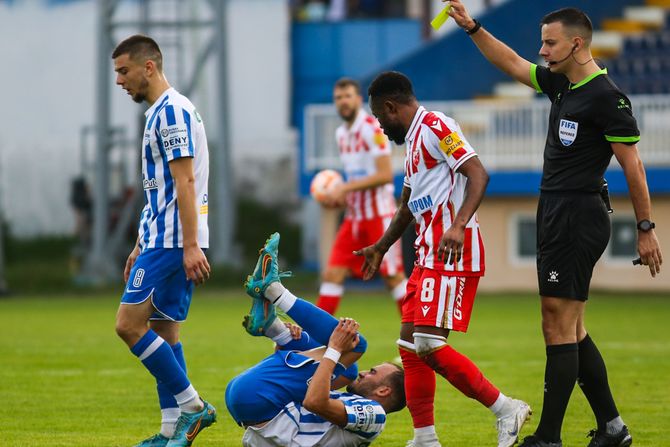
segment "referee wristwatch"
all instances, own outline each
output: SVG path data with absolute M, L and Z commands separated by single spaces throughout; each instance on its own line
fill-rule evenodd
M 637 223 L 637 228 L 639 231 L 646 232 L 650 231 L 650 230 L 655 228 L 655 223 L 647 219 L 643 219 Z

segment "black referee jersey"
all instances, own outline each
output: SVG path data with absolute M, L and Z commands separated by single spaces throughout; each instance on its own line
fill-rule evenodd
M 602 69 L 573 85 L 564 74 L 553 73 L 547 68 L 532 64 L 530 73 L 532 83 L 538 92 L 546 94 L 552 103 L 549 121 L 544 157 L 543 175 L 540 189 L 544 192 L 599 192 L 601 185 L 601 181 L 613 155 L 611 143 L 618 142 L 628 144 L 636 144 L 640 138 L 640 133 L 633 115 L 630 101 L 611 80 L 607 74 L 607 69 Z

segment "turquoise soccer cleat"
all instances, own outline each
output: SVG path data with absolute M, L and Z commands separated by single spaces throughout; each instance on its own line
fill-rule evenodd
M 280 282 L 280 278 L 291 276 L 291 272 L 279 272 L 278 261 L 278 250 L 280 238 L 280 234 L 275 232 L 266 240 L 265 244 L 259 252 L 259 258 L 252 274 L 248 276 L 244 284 L 247 294 L 253 298 L 259 298 L 264 299 L 264 293 L 268 286 L 274 282 Z
M 244 285 L 247 293 L 253 300 L 252 306 L 249 315 L 245 316 L 243 324 L 248 333 L 254 336 L 259 336 L 264 335 L 265 331 L 272 323 L 276 317 L 276 311 L 274 305 L 265 298 L 264 293 L 267 289 L 269 285 L 275 282 L 280 282 L 281 278 L 290 276 L 291 272 L 279 272 L 278 261 L 277 263 L 280 234 L 275 232 L 267 239 L 265 244 L 259 253 L 259 258 L 252 274 L 248 276 Z
M 159 433 L 155 435 L 142 441 L 133 447 L 166 447 L 169 441 L 169 439 L 161 434 Z
M 182 412 L 177 422 L 175 432 L 166 445 L 168 447 L 186 447 L 191 446 L 196 436 L 204 429 L 216 422 L 216 409 L 210 404 L 203 400 L 204 406 L 203 411 L 192 413 L 188 413 Z

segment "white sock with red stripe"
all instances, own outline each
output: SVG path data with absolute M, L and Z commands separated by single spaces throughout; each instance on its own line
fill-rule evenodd
M 402 314 L 402 301 L 406 294 L 407 280 L 408 279 L 404 279 L 401 283 L 397 285 L 391 290 L 391 294 L 399 310 L 400 314 Z
M 322 309 L 332 315 L 334 315 L 339 305 L 342 296 L 344 292 L 344 286 L 336 283 L 325 282 L 320 285 L 319 297 L 317 301 L 316 306 Z

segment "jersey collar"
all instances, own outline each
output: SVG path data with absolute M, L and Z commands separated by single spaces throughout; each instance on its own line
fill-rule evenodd
M 357 113 L 356 119 L 354 121 L 349 129 L 348 128 L 349 132 L 356 132 L 360 127 L 362 123 L 366 118 L 367 114 L 364 109 L 360 108 Z
M 407 133 L 405 137 L 405 142 L 411 139 L 416 130 L 417 126 L 421 123 L 426 112 L 426 110 L 423 106 L 419 106 L 416 112 L 412 122 Z
M 154 103 L 150 108 L 146 110 L 144 114 L 147 118 L 152 115 L 154 111 L 161 106 L 170 93 L 174 92 L 174 89 L 175 88 L 171 87 L 166 90 L 163 93 Z
M 569 89 L 574 90 L 584 85 L 589 82 L 596 77 L 600 75 L 606 74 L 608 73 L 607 68 L 603 68 L 603 69 L 593 73 L 582 80 L 576 84 L 572 85 L 570 85 Z

